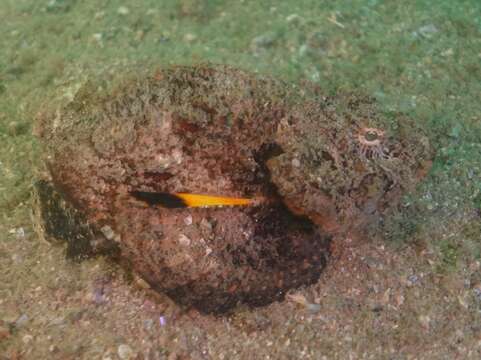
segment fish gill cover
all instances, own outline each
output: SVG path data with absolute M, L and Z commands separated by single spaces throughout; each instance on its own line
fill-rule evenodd
M 36 212 L 45 237 L 67 240 L 70 257 L 79 257 L 105 251 L 124 261 L 156 290 L 167 294 L 177 302 L 207 312 L 223 313 L 241 302 L 256 306 L 282 299 L 287 290 L 317 281 L 328 260 L 330 239 L 341 234 L 360 232 L 374 223 L 426 174 L 432 154 L 426 137 L 403 115 L 388 120 L 379 114 L 372 99 L 351 94 L 327 96 L 310 84 L 291 84 L 225 66 L 202 65 L 190 67 L 174 67 L 143 72 L 106 89 L 99 80 L 87 80 L 69 101 L 40 112 L 36 131 L 44 146 L 44 170 L 38 175 Z M 144 201 L 134 194 L 203 194 L 260 200 L 246 206 L 168 208 Z M 64 227 L 62 232 L 51 224 Z

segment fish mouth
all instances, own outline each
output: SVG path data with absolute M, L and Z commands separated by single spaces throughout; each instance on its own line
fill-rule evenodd
M 225 196 L 224 192 L 206 196 L 200 193 L 163 191 L 175 180 L 175 176 L 153 183 L 148 177 L 138 188 L 129 192 L 134 207 L 145 212 L 145 217 L 157 216 L 160 223 L 172 223 L 176 226 L 164 226 L 159 246 L 174 257 L 181 253 L 178 247 L 166 245 L 181 234 L 187 234 L 192 247 L 201 247 L 206 242 L 211 250 L 207 258 L 189 250 L 188 255 L 200 264 L 206 261 L 221 262 L 220 268 L 229 267 L 230 274 L 227 278 L 216 271 L 200 265 L 198 270 L 204 279 L 213 279 L 206 282 L 190 281 L 182 285 L 151 280 L 152 288 L 165 293 L 181 305 L 192 306 L 205 313 L 224 313 L 230 311 L 239 302 L 254 306 L 263 306 L 282 299 L 290 289 L 314 283 L 318 280 L 329 259 L 331 237 L 305 216 L 293 212 L 286 205 L 276 186 L 271 180 L 271 174 L 267 162 L 284 153 L 277 143 L 264 143 L 251 152 L 251 160 L 246 162 L 253 166 L 237 167 L 242 160 L 230 162 L 234 168 L 222 167 L 227 177 L 233 174 L 230 179 L 233 186 L 230 192 L 243 197 Z M 189 170 L 187 163 L 180 174 L 177 169 L 169 169 L 170 173 L 179 174 L 181 178 Z M 176 262 L 171 269 L 175 272 L 182 272 L 184 264 Z M 210 229 L 204 230 L 206 218 L 213 225 Z M 193 188 L 187 184 L 180 187 L 184 190 Z M 189 218 L 189 226 L 183 223 L 184 218 Z M 143 179 L 136 179 L 141 184 Z
M 136 199 L 145 203 L 150 206 L 158 206 L 171 209 L 202 207 L 243 206 L 258 206 L 261 204 L 269 202 L 279 202 L 279 197 L 277 191 L 271 182 L 270 173 L 266 165 L 268 160 L 283 153 L 282 147 L 275 143 L 267 143 L 262 145 L 258 150 L 253 152 L 253 158 L 258 165 L 253 174 L 250 174 L 246 177 L 253 179 L 252 184 L 262 185 L 264 194 L 250 198 L 244 197 L 239 197 L 215 194 L 201 194 L 186 192 L 151 191 L 139 190 L 131 190 L 129 193 Z M 154 177 L 159 183 L 158 179 L 169 179 L 173 176 L 167 173 L 157 174 L 147 171 L 143 173 Z M 237 186 L 244 186 L 237 181 Z
M 139 200 L 143 201 L 152 206 L 157 205 L 163 207 L 172 209 L 179 208 L 210 207 L 235 206 L 247 206 L 259 202 L 252 199 L 242 198 L 223 196 L 202 194 L 180 193 L 155 192 L 137 191 L 131 191 L 130 193 Z

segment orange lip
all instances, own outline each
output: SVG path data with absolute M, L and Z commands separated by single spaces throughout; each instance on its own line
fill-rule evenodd
M 251 199 L 231 197 L 214 196 L 184 193 L 176 193 L 175 195 L 182 199 L 188 207 L 199 207 L 222 206 L 244 206 L 249 205 L 253 202 Z
M 254 200 L 245 198 L 214 196 L 201 194 L 181 193 L 149 192 L 134 191 L 130 193 L 139 200 L 141 200 L 151 205 L 157 205 L 168 208 L 202 207 L 234 206 L 247 206 L 253 204 Z

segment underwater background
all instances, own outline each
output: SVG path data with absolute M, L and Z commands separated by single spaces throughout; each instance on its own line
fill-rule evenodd
M 160 1 L 0 0 L 0 229 L 0 359 L 234 359 L 455 358 L 478 359 L 481 355 L 481 4 L 478 0 L 342 1 L 220 1 L 196 0 Z M 407 115 L 426 131 L 436 154 L 430 173 L 414 192 L 404 197 L 401 208 L 362 241 L 348 244 L 341 257 L 331 261 L 317 284 L 291 292 L 283 302 L 256 309 L 241 308 L 225 317 L 208 316 L 179 308 L 166 297 L 151 293 L 146 283 L 102 256 L 75 263 L 64 258 L 65 249 L 39 240 L 31 221 L 31 191 L 40 149 L 32 133 L 33 120 L 53 94 L 85 73 L 117 72 L 123 67 L 205 63 L 226 64 L 289 81 L 311 81 L 328 93 L 352 91 L 375 97 L 384 116 L 394 118 L 399 112 Z

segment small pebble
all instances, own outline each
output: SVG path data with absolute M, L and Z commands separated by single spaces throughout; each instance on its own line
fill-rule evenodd
M 413 274 L 414 275 L 410 275 L 408 278 L 409 285 L 412 285 L 418 282 L 419 279 L 417 275 Z
M 185 225 L 189 226 L 190 225 L 192 224 L 193 220 L 192 216 L 190 215 L 188 215 L 184 220 Z
M 117 352 L 120 359 L 124 360 L 128 360 L 134 358 L 134 352 L 130 346 L 126 344 L 122 344 L 118 346 L 118 348 Z
M 27 334 L 22 337 L 22 341 L 24 344 L 28 344 L 29 343 L 33 340 L 33 336 L 29 334 Z
M 267 34 L 260 35 L 252 39 L 251 43 L 251 47 L 255 49 L 271 47 L 274 44 L 276 40 L 276 36 L 272 33 L 265 33 Z
M 207 230 L 212 230 L 213 227 L 211 222 L 205 218 L 203 218 L 200 223 L 201 227 L 205 228 Z
M 23 260 L 24 259 L 20 256 L 22 255 L 17 254 L 13 254 L 11 258 L 14 263 L 18 264 L 22 262 Z
M 429 316 L 425 315 L 420 315 L 418 319 L 419 319 L 419 321 L 423 327 L 424 328 L 429 331 L 430 325 L 431 320 Z
M 148 320 L 144 320 L 143 324 L 145 329 L 147 330 L 151 330 L 153 326 L 154 322 L 152 319 L 146 319 Z
M 66 321 L 65 317 L 56 317 L 50 321 L 49 325 L 52 326 L 58 326 L 65 325 Z
M 151 287 L 149 283 L 143 279 L 139 277 L 136 277 L 135 281 L 137 285 L 141 288 L 146 289 L 150 289 Z
M 103 45 L 103 34 L 101 33 L 96 33 L 92 35 L 92 39 L 98 44 L 101 46 Z
M 438 28 L 434 25 L 433 24 L 429 24 L 419 28 L 418 30 L 413 33 L 414 37 L 416 37 L 420 36 L 425 38 L 428 39 L 432 38 L 437 32 L 439 32 Z
M 305 297 L 305 296 L 299 293 L 295 293 L 291 294 L 287 294 L 286 297 L 289 301 L 296 303 L 303 306 L 307 306 L 308 302 L 309 303 Z
M 449 48 L 441 52 L 441 56 L 448 57 L 453 55 L 454 53 L 453 49 L 451 48 Z
M 179 243 L 183 246 L 189 246 L 191 242 L 191 241 L 188 237 L 183 234 L 180 234 L 179 239 Z
M 402 294 L 398 294 L 398 296 L 397 294 L 395 298 L 396 302 L 396 305 L 399 306 L 403 305 L 405 300 L 405 298 Z
M 419 28 L 418 32 L 423 36 L 428 38 L 433 37 L 431 36 L 439 31 L 435 25 L 431 24 Z
M 312 303 L 308 303 L 304 306 L 306 306 L 306 310 L 312 314 L 317 313 L 321 310 L 321 308 L 320 304 Z
M 115 234 L 111 227 L 107 225 L 106 225 L 102 227 L 101 228 L 100 230 L 104 236 L 109 240 L 112 240 L 115 236 Z
M 128 8 L 124 6 L 121 6 L 117 9 L 117 13 L 121 15 L 128 15 L 130 12 L 129 8 Z
M 479 287 L 477 287 L 473 289 L 474 295 L 475 293 L 476 300 L 481 302 L 481 286 Z
M 288 23 L 297 23 L 301 22 L 302 18 L 297 14 L 292 14 L 286 17 L 287 24 Z
M 14 324 L 17 329 L 22 327 L 26 325 L 29 320 L 29 319 L 28 315 L 24 314 L 22 314 L 15 322 Z
M 197 36 L 191 33 L 188 33 L 184 35 L 184 41 L 188 42 L 192 42 L 196 40 Z
M 103 304 L 107 301 L 106 300 L 103 293 L 103 289 L 101 288 L 95 288 L 92 293 L 91 296 L 91 298 L 92 302 L 98 305 Z
M 16 234 L 17 238 L 24 238 L 25 236 L 25 231 L 23 227 L 21 227 L 16 229 Z

